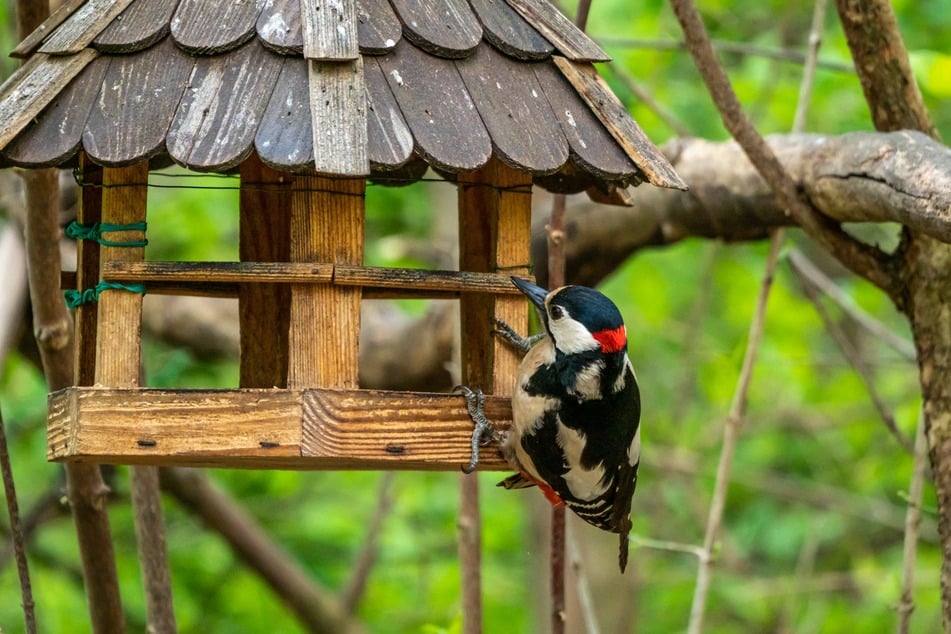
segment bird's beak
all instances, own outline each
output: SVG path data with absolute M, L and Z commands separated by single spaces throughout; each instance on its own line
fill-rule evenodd
M 520 291 L 528 297 L 528 298 L 535 306 L 539 310 L 541 315 L 545 315 L 546 311 L 545 306 L 545 299 L 548 294 L 547 290 L 520 278 L 512 277 L 511 280 Z

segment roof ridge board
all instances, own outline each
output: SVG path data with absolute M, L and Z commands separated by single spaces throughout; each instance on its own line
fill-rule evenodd
M 547 0 L 504 0 L 536 29 L 567 58 L 573 61 L 606 62 L 611 60 L 610 56 L 590 37 Z
M 304 42 L 303 52 L 305 59 L 325 61 L 353 61 L 360 55 L 358 47 L 356 0 L 300 0 L 303 38 Z
M 26 58 L 32 55 L 49 35 L 53 31 L 83 5 L 88 0 L 66 0 L 55 10 L 31 33 L 24 38 L 9 55 L 15 58 Z
M 92 42 L 93 47 L 105 53 L 131 53 L 143 50 L 164 39 L 170 33 L 170 21 L 178 5 L 178 0 L 159 2 L 147 1 L 134 2 L 110 23 Z
M 47 37 L 39 48 L 38 52 L 60 55 L 75 54 L 89 46 L 93 40 L 119 15 L 130 5 L 133 0 L 89 0 L 71 14 Z
M 257 22 L 256 31 L 264 46 L 277 53 L 289 56 L 302 56 L 304 44 L 300 6 L 300 0 L 271 0 L 265 6 Z M 378 55 L 390 53 L 402 36 L 402 25 L 387 0 L 356 0 L 357 20 L 357 40 L 360 53 L 366 55 Z

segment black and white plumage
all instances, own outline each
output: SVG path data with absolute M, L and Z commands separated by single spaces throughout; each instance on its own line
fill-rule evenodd
M 514 277 L 513 281 L 537 308 L 546 332 L 531 338 L 522 338 L 500 321 L 497 333 L 518 348 L 527 351 L 520 365 L 512 403 L 514 424 L 502 442 L 502 453 L 518 473 L 499 484 L 511 489 L 537 484 L 553 503 L 563 503 L 586 522 L 620 535 L 619 564 L 623 573 L 627 560 L 631 502 L 635 490 L 640 450 L 640 397 L 635 375 L 627 353 L 627 339 L 622 317 L 612 301 L 596 290 L 580 286 L 566 286 L 550 291 Z

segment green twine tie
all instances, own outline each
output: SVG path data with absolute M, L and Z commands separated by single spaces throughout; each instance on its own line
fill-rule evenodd
M 94 287 L 79 291 L 71 289 L 64 292 L 66 303 L 69 308 L 75 308 L 88 303 L 97 302 L 101 293 L 106 290 L 123 290 L 136 293 L 144 294 L 146 289 L 144 284 L 125 284 L 117 282 L 101 281 Z
M 65 229 L 66 236 L 75 239 L 92 240 L 104 246 L 115 247 L 145 247 L 148 243 L 147 239 L 128 241 L 113 241 L 103 238 L 101 234 L 122 231 L 146 231 L 147 223 L 143 221 L 129 224 L 97 223 L 90 225 L 81 224 L 74 220 Z

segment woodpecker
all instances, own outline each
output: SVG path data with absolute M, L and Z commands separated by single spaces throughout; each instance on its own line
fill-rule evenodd
M 525 339 L 497 318 L 495 334 L 523 353 L 512 401 L 513 425 L 506 435 L 498 434 L 482 412 L 482 395 L 462 386 L 476 428 L 473 434 L 473 458 L 465 472 L 473 470 L 478 460 L 478 447 L 483 436 L 500 442 L 502 454 L 517 473 L 498 484 L 508 489 L 538 486 L 553 505 L 565 505 L 586 522 L 619 535 L 619 565 L 622 573 L 627 564 L 631 501 L 635 490 L 640 450 L 640 395 L 633 368 L 627 354 L 627 337 L 621 314 L 613 302 L 597 290 L 581 286 L 566 286 L 550 291 L 513 276 L 512 281 L 537 308 L 545 332 Z

